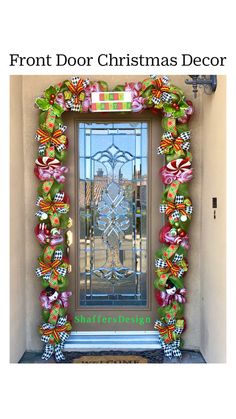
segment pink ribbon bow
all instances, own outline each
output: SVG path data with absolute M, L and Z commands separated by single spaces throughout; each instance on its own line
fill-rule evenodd
M 161 308 L 162 307 L 169 305 L 173 302 L 176 301 L 183 304 L 186 303 L 186 296 L 185 298 L 186 293 L 186 289 L 184 288 L 180 289 L 177 289 L 174 294 L 169 294 L 165 291 L 160 291 L 160 296 L 162 300 Z

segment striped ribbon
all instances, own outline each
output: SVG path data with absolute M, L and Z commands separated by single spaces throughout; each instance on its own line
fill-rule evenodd
M 164 150 L 165 151 L 168 147 L 172 146 L 175 151 L 177 152 L 181 150 L 183 145 L 184 141 L 181 137 L 178 137 L 174 140 L 175 139 L 171 140 L 166 138 L 166 139 L 161 140 L 160 145 Z
M 173 276 L 178 277 L 180 273 L 182 270 L 182 268 L 180 266 L 173 264 L 173 262 L 168 259 L 166 259 L 166 263 L 171 272 Z
M 185 210 L 186 206 L 184 203 L 178 203 L 168 202 L 167 204 L 163 204 L 167 206 L 166 207 L 165 212 L 167 216 L 169 216 L 176 210 L 177 210 L 183 215 L 187 216 L 187 214 Z
M 173 338 L 173 333 L 175 329 L 175 324 L 172 324 L 164 326 L 156 322 L 154 327 L 157 329 L 160 335 L 164 342 L 168 344 L 172 342 Z
M 64 208 L 65 205 L 67 205 L 63 202 L 56 202 L 46 201 L 42 199 L 41 201 L 40 199 L 39 205 L 42 211 L 48 213 L 50 211 L 54 212 L 53 213 L 57 212 L 58 209 Z
M 53 272 L 55 276 L 58 276 L 59 274 L 58 270 L 57 272 L 57 267 L 61 264 L 61 260 L 55 260 L 52 262 L 48 263 L 48 264 L 42 261 L 39 262 L 40 267 L 42 268 L 41 271 L 41 276 L 42 276 L 50 272 Z
M 73 101 L 74 105 L 79 105 L 80 101 L 81 101 L 80 96 L 80 94 L 84 91 L 85 87 L 89 84 L 88 80 L 84 80 L 78 77 L 76 77 L 72 79 L 72 82 L 71 82 L 67 80 L 65 83 L 68 88 L 73 95 Z
M 49 342 L 52 343 L 52 342 L 59 343 L 60 341 L 60 337 L 59 333 L 66 332 L 69 330 L 70 330 L 70 325 L 71 324 L 67 323 L 64 325 L 56 326 L 56 327 L 48 329 L 44 329 L 42 328 L 40 329 L 42 333 L 44 336 L 48 336 L 50 337 Z
M 51 135 L 48 133 L 40 129 L 39 128 L 36 132 L 36 134 L 40 137 L 39 141 L 42 145 L 47 143 L 50 142 L 54 144 L 56 146 L 63 144 L 60 138 L 63 134 L 63 131 L 60 129 L 57 130 Z
M 158 78 L 157 80 L 156 78 L 156 85 L 157 89 L 153 89 L 152 91 L 152 95 L 157 98 L 160 99 L 162 93 L 165 92 L 169 92 L 170 88 L 169 86 L 168 86 L 164 83 L 162 78 Z

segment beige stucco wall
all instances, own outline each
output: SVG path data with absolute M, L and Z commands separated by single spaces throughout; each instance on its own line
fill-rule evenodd
M 19 75 L 12 79 L 11 86 L 11 97 L 15 99 L 11 101 L 11 138 L 15 140 L 12 141 L 10 150 L 11 154 L 11 159 L 10 163 L 11 175 L 10 183 L 11 191 L 11 213 L 10 217 L 11 225 L 11 243 L 10 248 L 12 260 L 11 268 L 10 299 L 11 297 L 10 316 L 10 362 L 17 362 L 24 352 L 26 347 L 26 335 L 25 310 L 26 306 L 25 285 L 25 236 L 24 219 L 25 215 L 24 196 L 24 192 L 25 188 L 24 183 L 24 167 L 23 140 L 22 107 L 18 105 L 22 103 L 22 79 Z
M 212 96 L 203 95 L 202 108 L 203 112 L 202 125 L 202 169 L 201 242 L 201 303 L 200 307 L 201 311 L 201 350 L 206 360 L 212 362 L 225 362 L 226 352 L 226 270 L 225 262 L 226 246 L 226 177 L 225 173 L 226 169 L 226 76 L 218 77 L 218 84 L 216 94 Z M 216 211 L 216 220 L 213 216 L 212 201 L 212 197 L 217 197 L 218 201 L 218 207 Z
M 22 78 L 13 76 L 11 80 L 13 92 L 22 82 L 22 114 L 16 116 L 19 125 L 21 119 L 21 129 L 23 144 L 24 165 L 20 166 L 24 168 L 24 197 L 25 208 L 21 210 L 25 212 L 25 226 L 22 222 L 21 228 L 24 232 L 25 238 L 24 245 L 25 259 L 13 258 L 13 264 L 16 268 L 12 272 L 12 283 L 16 281 L 15 275 L 17 270 L 25 271 L 25 277 L 20 280 L 25 282 L 21 293 L 25 292 L 26 310 L 25 328 L 26 332 L 26 350 L 37 350 L 41 348 L 40 340 L 37 332 L 40 316 L 40 310 L 38 302 L 38 297 L 40 290 L 40 282 L 35 278 L 34 271 L 40 248 L 33 236 L 33 230 L 36 222 L 35 213 L 35 204 L 37 184 L 37 180 L 33 175 L 34 162 L 37 151 L 37 146 L 33 138 L 38 125 L 38 112 L 34 107 L 35 98 L 43 92 L 51 84 L 55 84 L 71 76 L 64 76 L 22 76 Z M 194 215 L 190 231 L 192 246 L 189 256 L 190 269 L 186 278 L 186 286 L 188 290 L 188 303 L 186 307 L 186 315 L 188 323 L 188 327 L 184 335 L 186 348 L 196 349 L 203 348 L 208 360 L 212 361 L 212 339 L 204 340 L 201 336 L 206 336 L 206 332 L 210 327 L 210 318 L 217 315 L 215 311 L 209 314 L 207 308 L 203 311 L 203 305 L 200 299 L 205 287 L 208 291 L 209 270 L 206 266 L 204 273 L 202 268 L 203 260 L 203 248 L 209 248 L 209 241 L 206 240 L 203 247 L 202 233 L 207 227 L 207 217 L 204 226 L 202 222 L 202 197 L 207 195 L 206 188 L 203 184 L 203 175 L 206 180 L 206 169 L 208 174 L 208 178 L 211 174 L 206 167 L 204 172 L 206 158 L 205 145 L 203 154 L 204 131 L 207 127 L 207 122 L 203 112 L 208 113 L 208 104 L 202 101 L 202 94 L 194 102 L 196 109 L 195 115 L 191 122 L 191 128 L 193 136 L 192 149 L 194 156 L 195 177 L 191 184 L 191 192 L 194 208 Z M 105 79 L 111 87 L 120 82 L 134 80 L 142 80 L 148 76 L 93 76 L 85 75 L 92 80 Z M 192 98 L 191 88 L 184 83 L 186 76 L 172 76 L 172 82 L 183 88 L 188 98 Z M 12 216 L 12 230 L 17 232 L 16 220 Z M 13 306 L 18 296 L 12 292 L 11 306 Z M 18 140 L 16 133 L 12 132 L 12 143 L 15 144 Z M 221 237 L 215 230 L 215 241 L 220 241 Z M 18 159 L 15 151 L 12 155 L 12 162 Z M 213 104 L 216 99 L 218 104 L 217 95 L 211 99 Z M 214 264 L 212 260 L 211 270 L 214 275 Z M 214 136 L 214 127 L 212 126 L 212 139 Z M 210 305 L 212 311 L 214 307 L 214 301 Z M 19 306 L 14 315 L 21 311 Z M 216 180 L 212 178 L 212 186 Z M 223 174 L 225 169 L 221 164 Z M 210 292 L 208 297 L 211 301 Z

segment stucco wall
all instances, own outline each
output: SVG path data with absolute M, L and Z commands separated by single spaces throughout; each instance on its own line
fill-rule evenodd
M 11 192 L 11 213 L 10 217 L 11 225 L 11 243 L 10 247 L 12 260 L 11 267 L 11 272 L 10 295 L 11 300 L 10 313 L 10 362 L 17 362 L 24 352 L 26 347 L 26 336 L 25 309 L 26 305 L 25 290 L 25 234 L 24 219 L 25 215 L 24 192 L 24 169 L 23 140 L 23 128 L 22 107 L 18 105 L 22 103 L 22 78 L 16 75 L 11 81 L 11 98 L 15 97 L 11 102 L 11 136 L 12 140 L 11 145 L 11 159 L 10 163 L 11 177 L 10 182 Z
M 226 270 L 225 262 L 226 254 L 226 177 L 225 173 L 226 169 L 226 77 L 222 76 L 218 78 L 218 84 L 216 94 L 211 96 L 204 95 L 202 106 L 203 111 L 202 126 L 202 204 L 201 209 L 202 213 L 201 220 L 201 291 L 201 350 L 206 360 L 212 362 L 225 362 L 226 352 Z M 217 197 L 218 203 L 218 207 L 216 210 L 216 218 L 214 219 L 214 211 L 212 208 L 212 197 Z
M 33 175 L 34 162 L 37 151 L 37 146 L 33 138 L 38 125 L 38 112 L 34 107 L 34 100 L 39 95 L 49 86 L 72 76 L 66 76 L 22 76 L 22 78 L 13 76 L 11 80 L 13 93 L 18 85 L 22 83 L 22 124 L 21 129 L 23 141 L 24 164 L 24 168 L 25 208 L 21 210 L 25 212 L 25 226 L 21 225 L 25 235 L 25 249 L 21 249 L 25 254 L 25 260 L 13 258 L 13 265 L 17 265 L 19 269 L 25 270 L 24 286 L 21 292 L 25 290 L 26 306 L 26 349 L 35 350 L 42 348 L 37 331 L 40 317 L 40 310 L 38 302 L 38 297 L 40 290 L 40 282 L 35 278 L 34 271 L 40 248 L 33 236 L 33 230 L 36 222 L 35 213 L 35 203 L 37 186 L 38 182 Z M 210 245 L 207 239 L 204 245 L 201 235 L 207 227 L 207 219 L 202 224 L 202 198 L 208 194 L 203 182 L 202 176 L 212 176 L 205 165 L 206 154 L 204 129 L 209 131 L 206 119 L 203 114 L 209 112 L 207 103 L 202 104 L 202 97 L 200 94 L 194 102 L 196 109 L 195 115 L 191 122 L 192 139 L 192 149 L 194 157 L 195 176 L 190 188 L 194 207 L 194 215 L 190 232 L 192 246 L 189 256 L 190 269 L 186 278 L 186 286 L 188 290 L 188 303 L 186 307 L 186 314 L 188 326 L 184 336 L 186 348 L 197 349 L 204 346 L 204 354 L 209 354 L 209 361 L 211 361 L 211 347 L 213 343 L 211 339 L 205 340 L 201 338 L 201 333 L 204 337 L 210 325 L 204 323 L 210 321 L 211 317 L 216 315 L 215 310 L 211 313 L 207 312 L 208 308 L 203 309 L 203 305 L 200 301 L 200 290 L 203 296 L 204 289 L 208 290 L 209 269 L 206 265 L 203 273 L 203 260 L 202 256 L 203 250 Z M 92 80 L 105 79 L 111 87 L 118 83 L 133 80 L 142 80 L 148 76 L 143 75 L 137 76 L 93 76 L 85 75 Z M 191 88 L 184 83 L 186 76 L 173 76 L 171 82 L 183 88 L 188 98 L 192 98 Z M 17 232 L 15 217 L 16 212 L 13 206 L 12 229 Z M 13 131 L 12 136 L 12 144 L 18 141 L 17 135 Z M 18 296 L 13 292 L 11 304 L 13 306 Z M 17 159 L 18 153 L 14 152 L 12 156 L 12 163 Z M 220 235 L 215 231 L 215 242 L 220 241 Z M 213 104 L 216 100 L 219 107 L 217 95 L 211 99 Z M 214 274 L 214 265 L 213 260 L 211 265 L 212 275 Z M 212 125 L 212 141 L 214 136 L 214 129 Z M 212 311 L 214 305 L 214 300 L 210 306 Z M 216 179 L 211 178 L 213 186 Z M 208 292 L 210 301 L 212 295 Z M 16 275 L 14 269 L 12 277 Z M 223 173 L 225 168 L 221 166 Z M 17 281 L 14 277 L 11 281 Z M 204 286 L 200 285 L 204 280 Z M 204 144 L 204 155 L 202 152 Z

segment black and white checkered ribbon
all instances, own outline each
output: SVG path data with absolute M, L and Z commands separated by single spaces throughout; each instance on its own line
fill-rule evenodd
M 51 277 L 52 273 L 52 271 L 43 274 L 43 269 L 42 267 L 38 267 L 36 270 L 36 273 L 37 277 L 41 277 L 42 276 L 44 280 L 49 281 Z M 54 262 L 56 260 L 57 260 L 61 261 L 63 257 L 63 253 L 62 250 L 55 250 L 53 257 Z M 64 277 L 66 275 L 67 271 L 67 269 L 59 266 L 59 267 L 55 268 L 59 275 L 60 275 Z
M 46 145 L 40 145 L 38 149 L 38 150 L 40 156 L 44 156 L 46 149 Z
M 160 258 L 157 258 L 155 261 L 155 267 L 159 269 L 164 268 L 168 265 L 167 264 L 166 261 Z
M 62 202 L 64 198 L 64 192 L 60 192 L 56 193 L 54 198 L 53 201 L 54 202 Z M 38 210 L 35 215 L 39 217 L 45 216 L 45 220 L 48 216 L 47 213 L 43 212 L 42 210 Z M 57 208 L 57 212 L 60 213 L 67 213 L 69 210 L 69 208 L 67 207 L 63 208 Z M 36 201 L 36 206 L 40 206 L 40 201 L 44 199 L 43 198 L 39 196 Z
M 165 260 L 161 259 L 162 258 L 157 258 L 155 261 L 155 267 L 158 269 L 163 269 L 167 267 L 168 265 Z M 183 260 L 183 255 L 175 255 L 177 256 L 173 258 L 172 263 L 177 263 Z M 185 272 L 183 268 L 179 267 L 179 270 L 177 275 L 179 279 L 180 278 L 184 275 L 184 271 Z
M 191 131 L 185 131 L 178 136 L 178 138 L 181 138 L 184 142 L 181 146 L 182 149 L 186 151 L 187 151 L 191 148 L 190 147 Z M 163 133 L 162 138 L 162 140 L 168 139 L 174 142 L 175 139 L 171 133 L 167 131 L 168 132 Z M 158 155 L 163 154 L 165 153 L 166 147 L 164 147 L 160 145 L 157 149 L 157 153 Z
M 45 344 L 44 351 L 41 358 L 44 360 L 48 360 L 55 352 L 55 358 L 57 362 L 64 360 L 65 358 L 62 352 L 64 348 L 65 341 L 69 338 L 69 334 L 65 332 L 59 332 L 60 341 L 61 342 L 54 345 L 48 343 L 50 337 L 48 336 L 42 335 L 41 339 Z M 58 321 L 56 326 L 62 326 L 66 324 L 67 318 L 65 317 L 59 317 Z M 53 330 L 55 326 L 49 323 L 44 323 L 42 326 L 43 329 L 46 330 L 50 329 Z
M 75 76 L 71 78 L 71 80 L 72 84 L 76 87 L 78 83 L 81 79 L 79 76 Z M 89 79 L 85 79 L 82 84 L 85 89 L 89 84 Z
M 166 344 L 162 339 L 161 344 L 161 345 L 164 351 L 164 355 L 170 359 L 172 359 L 173 356 L 179 358 L 183 357 L 182 356 L 180 349 L 179 350 L 180 344 L 180 339 L 178 339 L 173 342 L 174 343 L 168 344 Z
M 161 103 L 161 102 L 166 103 L 171 103 L 172 101 L 172 96 L 167 92 L 163 92 L 160 97 L 161 98 L 155 97 L 157 96 L 152 96 L 152 102 L 157 105 Z
M 172 212 L 171 217 L 172 219 L 176 220 L 180 218 L 181 216 L 180 210 L 176 209 Z M 184 196 L 180 195 L 176 195 L 175 200 L 175 204 L 180 204 L 184 203 Z M 168 204 L 164 203 L 166 204 L 160 204 L 159 210 L 160 212 L 161 213 L 165 214 L 168 207 Z M 191 215 L 193 211 L 193 207 L 190 205 L 186 205 L 185 208 L 185 212 L 190 215 Z
M 178 254 L 176 253 L 173 258 L 172 261 L 173 263 L 177 263 L 182 261 L 183 259 L 183 254 Z
M 64 198 L 64 192 L 59 192 L 55 194 L 53 201 L 56 202 L 62 202 Z
M 67 107 L 68 107 L 73 111 L 79 112 L 81 108 L 81 104 L 75 104 L 75 100 L 77 97 L 76 95 L 72 95 L 71 99 L 66 102 Z M 72 77 L 71 81 L 74 86 L 76 87 L 79 81 L 80 81 L 80 77 L 74 76 L 76 77 Z M 82 84 L 85 89 L 89 84 L 89 79 L 85 79 Z
M 174 341 L 168 344 L 169 343 L 165 343 L 159 333 L 159 337 L 161 342 L 162 349 L 164 350 L 164 355 L 170 359 L 172 359 L 173 355 L 175 357 L 181 358 L 182 355 L 180 349 L 180 338 L 175 339 Z M 183 328 L 176 327 L 174 331 L 175 334 L 180 336 L 183 331 Z M 172 325 L 176 323 L 176 320 L 171 320 L 165 325 L 169 326 Z M 155 322 L 154 329 L 156 324 L 162 326 L 163 326 L 162 322 L 159 320 L 158 320 Z

